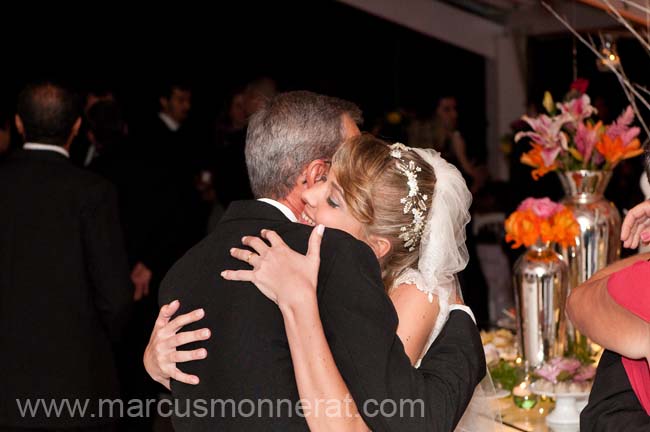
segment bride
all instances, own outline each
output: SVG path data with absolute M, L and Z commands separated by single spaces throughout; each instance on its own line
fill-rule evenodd
M 347 140 L 333 156 L 331 172 L 303 194 L 305 209 L 300 222 L 315 226 L 306 256 L 290 249 L 275 232 L 266 229 L 260 234 L 267 242 L 255 237 L 245 237 L 242 242 L 250 249 L 231 249 L 231 255 L 252 265 L 253 270 L 225 271 L 221 275 L 226 279 L 253 282 L 263 294 L 276 303 L 282 312 L 301 399 L 314 400 L 330 394 L 348 394 L 346 385 L 334 362 L 319 317 L 316 288 L 319 265 L 319 249 L 324 227 L 340 229 L 369 245 L 381 264 L 384 286 L 400 318 L 397 333 L 412 364 L 416 367 L 441 330 L 450 312 L 450 306 L 462 297 L 455 275 L 467 265 L 468 256 L 465 244 L 465 226 L 470 220 L 469 210 L 471 195 L 460 172 L 434 151 L 407 147 L 401 144 L 390 145 L 370 135 L 364 135 Z M 457 430 L 477 432 L 494 428 L 493 413 L 485 407 L 485 392 L 481 383 Z M 349 430 L 368 429 L 354 405 Z M 170 370 L 170 364 L 150 364 L 160 359 L 145 357 L 146 370 Z M 192 312 L 176 319 L 186 323 L 199 317 Z M 179 376 L 186 382 L 198 382 L 197 377 Z M 201 358 L 205 353 L 197 350 L 196 355 Z M 307 313 L 295 314 L 296 309 Z

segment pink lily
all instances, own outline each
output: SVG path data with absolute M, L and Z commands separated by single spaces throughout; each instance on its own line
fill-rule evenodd
M 597 112 L 596 108 L 591 105 L 590 98 L 588 95 L 584 94 L 579 97 L 563 103 L 558 103 L 557 106 L 562 114 L 567 114 L 570 118 L 570 120 L 574 127 L 581 123 L 586 119 L 590 117 Z
M 563 115 L 551 117 L 547 115 L 540 115 L 535 118 L 524 116 L 522 118 L 534 131 L 520 132 L 516 134 L 515 141 L 519 141 L 522 137 L 528 137 L 534 142 L 540 145 L 546 149 L 553 150 L 560 148 L 566 150 L 568 149 L 568 141 L 566 136 L 561 130 L 565 123 L 571 119 L 567 115 Z M 553 156 L 552 152 L 546 156 Z
M 595 147 L 600 139 L 601 133 L 602 123 L 600 122 L 593 126 L 580 123 L 579 122 L 574 140 L 578 151 L 582 156 L 585 167 L 591 159 Z

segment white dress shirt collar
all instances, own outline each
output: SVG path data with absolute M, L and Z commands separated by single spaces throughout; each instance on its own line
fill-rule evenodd
M 69 159 L 69 152 L 64 148 L 60 146 L 54 145 L 28 142 L 24 144 L 23 149 L 27 150 L 48 151 L 52 151 L 60 154 Z
M 298 222 L 297 218 L 291 210 L 285 205 L 279 202 L 272 199 L 266 198 L 261 198 L 257 200 L 271 205 L 279 210 L 292 222 Z
M 180 124 L 172 118 L 167 114 L 163 112 L 159 112 L 159 117 L 163 122 L 171 131 L 176 132 L 180 128 Z

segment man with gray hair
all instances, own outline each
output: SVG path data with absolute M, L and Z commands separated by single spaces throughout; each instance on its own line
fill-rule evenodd
M 243 236 L 256 235 L 263 229 L 274 229 L 292 249 L 305 254 L 311 227 L 297 223 L 303 211 L 302 193 L 326 174 L 333 154 L 342 141 L 359 133 L 360 111 L 355 105 L 345 101 L 308 92 L 291 92 L 278 95 L 250 120 L 247 138 L 246 157 L 252 188 L 259 200 L 233 202 L 214 231 L 173 266 L 161 285 L 160 302 L 172 304 L 161 312 L 145 355 L 145 365 L 153 378 L 171 388 L 175 401 L 174 424 L 176 431 L 240 430 L 251 431 L 306 431 L 308 427 L 305 417 L 310 407 L 301 406 L 282 316 L 277 307 L 251 284 L 224 280 L 219 275 L 224 269 L 244 269 L 247 265 L 231 257 L 230 249 L 239 245 Z M 318 292 L 323 324 L 335 361 L 366 424 L 376 431 L 451 431 L 460 418 L 485 370 L 480 339 L 472 319 L 462 311 L 452 312 L 449 323 L 417 369 L 412 367 L 396 334 L 397 316 L 384 290 L 377 260 L 367 245 L 338 230 L 328 229 L 322 240 Z M 157 356 L 172 355 L 178 362 L 206 357 L 207 352 L 212 353 L 206 360 L 188 363 L 183 373 L 176 371 L 169 374 L 157 368 Z M 401 405 L 408 401 L 423 408 L 406 415 L 394 415 L 383 409 L 385 402 Z M 188 320 L 167 321 L 173 312 L 183 313 L 202 307 L 198 315 L 209 331 Z M 175 347 L 185 344 L 192 351 L 176 351 Z M 189 331 L 169 336 L 188 323 L 183 329 Z M 345 406 L 335 416 L 345 416 Z

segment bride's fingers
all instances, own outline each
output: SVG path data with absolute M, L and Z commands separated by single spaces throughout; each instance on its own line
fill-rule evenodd
M 197 321 L 203 318 L 205 314 L 203 309 L 197 309 L 190 312 L 179 316 L 169 322 L 169 327 L 172 333 L 175 333 L 179 330 L 186 325 Z
M 321 224 L 313 229 L 309 239 L 307 256 L 313 259 L 320 260 L 320 248 L 323 235 L 325 227 Z
M 249 270 L 226 270 L 221 273 L 222 277 L 227 280 L 238 281 L 247 281 L 252 282 L 254 277 L 253 271 Z
M 199 380 L 198 376 L 186 374 L 182 372 L 177 368 L 174 368 L 170 375 L 174 380 L 187 384 L 195 385 L 199 384 Z
M 170 338 L 168 343 L 166 345 L 170 348 L 174 349 L 180 346 L 193 342 L 204 340 L 209 338 L 211 334 L 210 330 L 206 328 L 198 330 L 178 333 L 174 337 Z
M 269 247 L 263 240 L 258 237 L 254 236 L 246 236 L 242 238 L 242 243 L 256 251 L 261 256 L 265 251 L 269 249 Z
M 203 348 L 187 351 L 175 351 L 170 354 L 170 358 L 171 362 L 176 363 L 181 363 L 186 362 L 203 359 L 207 358 L 207 351 L 205 348 Z
M 282 246 L 286 245 L 282 238 L 274 231 L 273 230 L 263 229 L 261 233 L 262 238 L 264 238 L 269 241 L 272 247 Z
M 259 255 L 257 253 L 242 249 L 236 248 L 232 248 L 230 251 L 231 256 L 254 267 L 256 266 L 256 260 L 259 259 Z
M 162 306 L 159 313 L 154 326 L 156 328 L 161 328 L 168 324 L 171 317 L 175 314 L 179 307 L 181 303 L 177 300 L 175 300 L 170 303 Z

